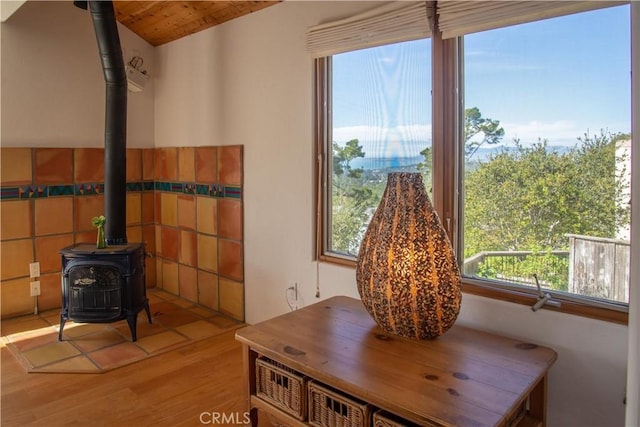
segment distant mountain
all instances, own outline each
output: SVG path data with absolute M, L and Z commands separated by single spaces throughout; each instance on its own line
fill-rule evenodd
M 421 155 L 402 157 L 398 156 L 390 157 L 376 157 L 376 156 L 354 159 L 351 163 L 351 168 L 362 168 L 366 170 L 383 170 L 390 169 L 411 171 L 415 171 L 416 165 L 424 161 L 424 157 Z M 493 147 L 480 148 L 474 155 L 471 160 L 474 163 L 482 161 L 487 161 L 491 155 L 495 155 L 503 151 L 511 151 L 516 149 L 515 147 L 505 146 Z M 548 150 L 563 154 L 567 152 L 573 147 L 563 146 L 548 146 Z

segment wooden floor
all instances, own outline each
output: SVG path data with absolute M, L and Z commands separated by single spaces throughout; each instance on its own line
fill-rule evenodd
M 100 374 L 28 374 L 5 347 L 1 348 L 1 408 L 0 423 L 2 427 L 21 426 L 115 426 L 124 425 L 147 426 L 160 426 L 241 425 L 245 409 L 243 398 L 241 345 L 234 339 L 234 330 L 182 348 L 112 371 Z M 238 420 L 238 424 L 231 422 L 223 424 L 212 422 L 214 413 L 225 415 L 227 421 Z M 261 417 L 260 426 L 269 426 L 269 422 Z

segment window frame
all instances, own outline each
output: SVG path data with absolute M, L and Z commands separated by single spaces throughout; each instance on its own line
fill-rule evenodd
M 432 58 L 432 105 L 433 205 L 442 220 L 459 260 L 462 252 L 462 205 L 459 201 L 463 176 L 460 143 L 463 132 L 464 98 L 463 37 L 443 38 L 441 33 L 434 24 L 431 34 Z M 323 262 L 354 268 L 357 262 L 354 257 L 328 251 L 330 202 L 328 192 L 331 169 L 332 149 L 329 139 L 332 120 L 331 99 L 331 57 L 315 58 L 314 77 L 314 140 L 316 163 L 315 171 L 316 211 L 315 260 Z M 546 304 L 544 308 L 548 310 L 622 324 L 628 324 L 628 304 L 613 303 L 584 296 L 577 296 L 545 289 L 560 306 Z M 537 289 L 494 281 L 462 276 L 461 284 L 463 293 L 524 305 L 533 306 L 538 300 Z

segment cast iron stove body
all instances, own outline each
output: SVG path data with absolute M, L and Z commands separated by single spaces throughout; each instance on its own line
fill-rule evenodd
M 61 249 L 62 261 L 62 308 L 60 318 L 59 340 L 61 341 L 65 322 L 69 319 L 79 323 L 108 323 L 126 319 L 131 332 L 132 341 L 136 341 L 137 337 L 136 333 L 137 315 L 144 307 L 150 324 L 151 318 L 148 300 L 146 296 L 144 261 L 144 245 L 140 243 L 110 246 L 105 249 L 97 249 L 95 244 L 81 243 Z

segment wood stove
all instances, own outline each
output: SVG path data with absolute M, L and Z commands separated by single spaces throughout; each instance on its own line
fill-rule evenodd
M 146 293 L 144 261 L 144 245 L 140 243 L 110 246 L 105 249 L 97 249 L 95 244 L 81 243 L 61 249 L 62 263 L 62 307 L 60 317 L 60 327 L 58 339 L 62 341 L 63 329 L 66 321 L 71 320 L 81 323 L 108 323 L 126 319 L 131 332 L 132 342 L 137 340 L 136 327 L 138 314 L 144 307 L 149 323 L 152 322 Z

